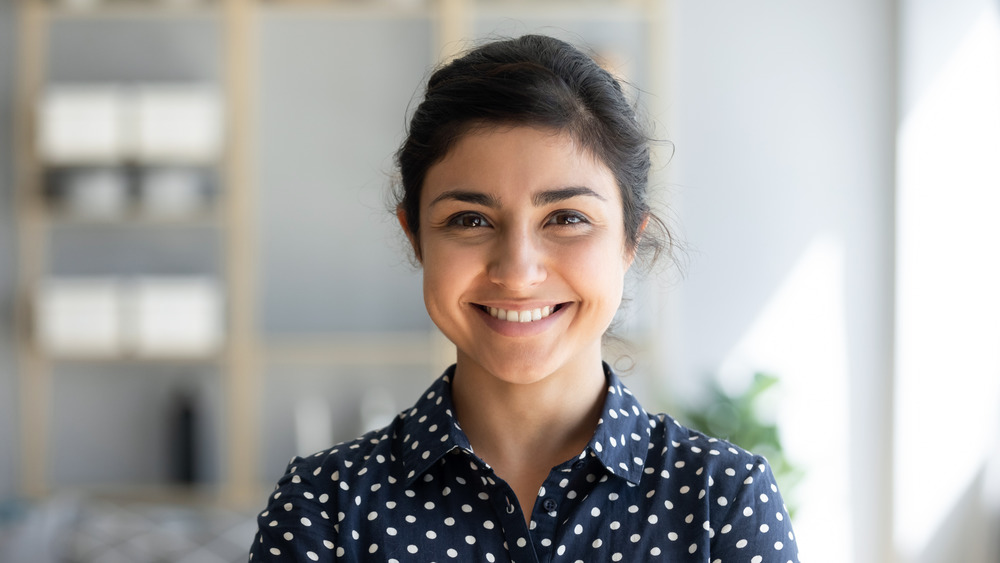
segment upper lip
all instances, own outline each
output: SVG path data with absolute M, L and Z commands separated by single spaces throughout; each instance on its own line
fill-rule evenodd
M 553 307 L 567 302 L 563 301 L 523 301 L 519 302 L 501 301 L 475 301 L 470 304 L 481 306 L 507 310 L 521 311 L 539 309 L 546 307 Z

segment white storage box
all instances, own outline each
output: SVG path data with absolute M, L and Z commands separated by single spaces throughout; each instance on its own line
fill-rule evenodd
M 43 161 L 49 164 L 114 163 L 122 159 L 126 151 L 127 139 L 124 101 L 121 88 L 115 85 L 86 84 L 72 85 L 51 85 L 44 94 L 38 113 L 38 150 Z
M 122 289 L 116 280 L 107 278 L 64 278 L 47 280 L 40 289 L 36 316 L 39 341 L 45 349 L 55 356 L 101 357 L 119 355 L 122 350 Z
M 181 357 L 202 356 L 217 352 L 223 341 L 222 300 L 218 284 L 210 278 L 198 277 L 182 277 L 178 278 L 142 278 L 135 281 L 131 294 L 129 316 L 131 320 L 130 340 L 134 353 L 139 356 L 177 356 Z
M 218 92 L 213 87 L 197 85 L 145 85 L 135 88 L 134 100 L 135 157 L 144 162 L 190 162 L 201 163 L 213 161 L 219 157 L 222 144 L 222 108 Z
M 127 178 L 120 169 L 107 168 L 77 169 L 62 176 L 61 185 L 64 210 L 74 217 L 93 219 L 108 219 L 119 218 L 126 213 L 129 203 Z
M 151 217 L 168 218 L 189 217 L 205 210 L 206 206 L 206 198 L 203 176 L 194 170 L 181 168 L 161 168 L 147 170 L 142 174 L 140 182 L 140 203 L 143 213 Z

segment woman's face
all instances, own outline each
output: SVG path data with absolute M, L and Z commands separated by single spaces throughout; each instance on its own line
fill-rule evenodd
M 563 370 L 595 369 L 601 359 L 601 338 L 619 307 L 625 274 L 632 260 L 625 247 L 621 197 L 611 171 L 564 133 L 525 127 L 502 127 L 470 132 L 457 142 L 443 160 L 428 169 L 420 199 L 419 254 L 423 268 L 425 305 L 433 321 L 458 348 L 459 370 L 477 369 L 512 383 L 531 383 Z

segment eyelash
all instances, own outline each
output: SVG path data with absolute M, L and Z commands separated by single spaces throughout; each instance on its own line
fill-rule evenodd
M 461 229 L 475 229 L 492 226 L 486 218 L 477 212 L 461 212 L 449 218 L 446 224 L 449 227 Z M 581 225 L 585 225 L 590 223 L 586 216 L 578 212 L 566 210 L 561 210 L 553 213 L 548 217 L 545 224 L 563 227 L 571 227 Z M 465 221 L 478 221 L 480 223 L 475 225 L 465 224 Z

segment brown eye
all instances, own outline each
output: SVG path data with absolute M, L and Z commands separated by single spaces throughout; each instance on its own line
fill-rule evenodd
M 487 227 L 490 225 L 483 216 L 477 213 L 461 213 L 451 218 L 448 223 L 451 226 L 462 228 L 474 228 Z
M 588 223 L 587 218 L 578 212 L 568 211 L 561 211 L 553 214 L 550 218 L 549 223 L 557 225 L 565 225 L 569 226 L 574 225 L 584 224 Z

